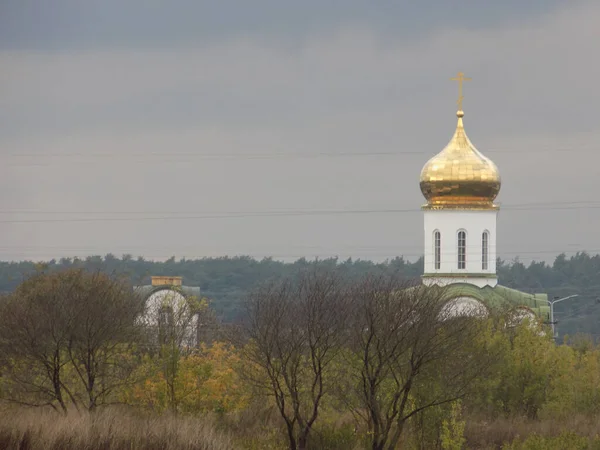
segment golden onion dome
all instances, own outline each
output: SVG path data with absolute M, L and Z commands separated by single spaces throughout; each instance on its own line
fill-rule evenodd
M 464 112 L 460 109 L 457 113 L 458 121 L 455 133 L 446 147 L 424 165 L 420 177 L 420 188 L 427 201 L 424 209 L 497 209 L 493 202 L 500 190 L 501 182 L 499 171 L 495 164 L 479 152 L 468 138 L 465 132 L 463 122 Z

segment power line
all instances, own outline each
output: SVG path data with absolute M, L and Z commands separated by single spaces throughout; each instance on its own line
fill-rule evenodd
M 582 305 L 582 306 L 569 311 L 567 315 L 562 317 L 558 317 L 558 322 L 563 322 L 569 319 L 572 319 L 578 317 L 587 310 L 596 305 L 596 303 L 590 304 L 589 303 Z M 563 312 L 561 311 L 555 311 L 555 317 L 557 313 L 559 314 L 563 314 Z
M 129 222 L 163 220 L 194 220 L 213 219 L 236 218 L 267 217 L 311 216 L 332 215 L 366 214 L 375 213 L 402 213 L 418 211 L 419 210 L 385 210 L 341 210 L 319 211 L 300 211 L 278 212 L 266 212 L 266 211 L 250 213 L 244 212 L 227 212 L 219 214 L 213 214 L 191 215 L 185 216 L 167 215 L 143 217 L 112 217 L 78 218 L 38 219 L 14 219 L 0 220 L 0 223 L 47 223 L 56 222 L 60 223 L 71 222 L 99 222 L 124 221 Z
M 262 253 L 230 253 L 224 252 L 211 254 L 203 253 L 196 253 L 178 254 L 174 252 L 167 254 L 154 254 L 134 255 L 132 252 L 122 251 L 118 253 L 129 254 L 133 256 L 141 256 L 145 259 L 165 259 L 174 258 L 190 260 L 227 257 L 233 258 L 238 257 L 247 257 L 255 259 L 271 258 L 278 259 L 300 259 L 304 258 L 309 259 L 335 259 L 344 260 L 348 259 L 369 261 L 373 258 L 389 260 L 397 258 L 413 258 L 417 259 L 423 256 L 422 254 L 401 254 L 383 253 L 379 254 L 373 253 L 358 254 L 354 253 L 324 253 L 316 254 L 304 253 L 291 254 L 285 253 L 278 254 Z M 33 257 L 37 260 L 42 259 L 49 259 L 72 258 L 84 259 L 90 256 L 102 256 L 97 254 L 90 255 L 89 253 L 84 254 L 62 253 L 32 253 L 29 257 Z M 519 261 L 535 262 L 537 258 L 526 258 Z M 29 256 L 23 254 L 21 257 L 27 258 Z M 102 254 L 114 253 L 109 251 Z
M 337 157 L 370 157 L 416 155 L 433 156 L 438 152 L 427 150 L 410 150 L 408 151 L 378 152 L 293 152 L 235 153 L 212 153 L 190 152 L 132 152 L 128 153 L 118 152 L 98 152 L 86 153 L 80 152 L 48 153 L 9 153 L 2 156 L 4 158 L 73 158 L 77 157 L 96 158 L 133 157 L 131 158 L 175 157 L 221 159 L 237 159 L 294 158 Z M 542 147 L 535 149 L 486 148 L 484 153 L 517 153 L 521 154 L 557 152 L 597 152 L 596 147 L 591 145 L 587 148 L 582 146 L 572 147 Z
M 367 209 L 345 210 L 305 210 L 240 212 L 200 213 L 196 215 L 173 215 L 177 214 L 184 214 L 184 212 L 170 213 L 163 213 L 159 215 L 143 217 L 93 217 L 59 218 L 21 219 L 8 219 L 0 220 L 0 223 L 56 223 L 79 222 L 127 222 L 169 220 L 194 220 L 244 218 L 270 217 L 315 216 L 383 214 L 397 214 L 421 212 L 421 209 Z M 500 210 L 517 211 L 528 211 L 526 212 L 557 210 L 600 209 L 600 204 L 596 205 L 576 205 L 529 207 L 505 207 Z M 152 214 L 143 212 L 114 212 L 114 214 Z M 56 214 L 83 214 L 75 212 L 71 213 L 53 213 Z M 112 214 L 109 212 L 98 212 L 98 214 Z M 86 214 L 95 214 L 88 211 Z M 15 211 L 9 214 L 17 214 Z M 4 215 L 10 213 L 5 211 Z
M 377 252 L 381 253 L 381 250 L 390 250 L 394 251 L 393 246 L 387 245 L 376 245 L 354 246 L 342 245 L 337 249 L 333 247 L 329 249 L 319 245 L 298 245 L 276 244 L 275 247 L 294 248 L 294 249 L 326 251 L 348 251 Z M 54 249 L 75 251 L 102 250 L 105 246 L 95 246 L 83 245 L 84 246 L 43 245 L 29 246 L 25 245 L 0 245 L 0 250 L 12 250 L 35 251 L 42 249 Z M 536 255 L 547 254 L 574 253 L 586 252 L 587 253 L 600 252 L 600 248 L 596 249 L 587 249 L 577 248 L 563 249 L 541 250 L 525 250 L 521 248 L 517 250 L 504 250 L 510 253 L 518 251 L 521 255 L 528 255 L 532 254 Z M 407 246 L 403 245 L 402 250 L 409 249 L 410 253 L 402 253 L 405 255 L 416 256 L 423 255 L 422 245 Z M 182 250 L 207 251 L 206 246 L 199 246 L 195 247 L 187 245 Z M 125 245 L 123 249 L 141 249 L 148 248 L 150 245 Z M 157 249 L 170 250 L 173 246 L 164 246 L 160 247 L 152 246 L 153 249 Z M 454 255 L 456 251 L 444 251 L 440 255 Z M 467 246 L 467 250 L 480 249 L 479 245 Z M 261 248 L 272 248 L 275 246 L 267 244 L 268 245 L 260 245 Z M 243 247 L 243 245 L 236 245 L 235 248 Z M 227 247 L 219 246 L 220 250 Z M 493 249 L 500 247 L 496 246 L 491 248 Z M 388 255 L 393 254 L 388 252 Z M 572 244 L 565 244 L 569 246 Z
M 71 214 L 75 215 L 90 214 L 207 214 L 211 215 L 222 214 L 229 214 L 233 215 L 242 214 L 264 214 L 266 215 L 275 214 L 279 215 L 284 214 L 326 213 L 373 212 L 418 212 L 423 211 L 419 208 L 399 209 L 389 208 L 391 209 L 339 210 L 302 210 L 284 209 L 280 210 L 236 211 L 198 211 L 188 210 L 184 211 L 162 210 L 132 211 L 118 211 L 112 210 L 92 211 L 70 210 L 52 210 L 30 209 L 12 209 L 0 210 L 0 214 Z M 567 206 L 571 209 L 592 208 L 600 208 L 600 200 L 590 200 L 588 201 L 535 202 L 512 204 L 506 204 L 498 203 L 501 210 L 534 209 L 557 208 L 561 206 Z
M 318 252 L 310 252 L 294 254 L 282 253 L 250 252 L 241 253 L 237 252 L 229 255 L 256 257 L 291 258 L 316 257 L 319 258 L 336 258 L 377 257 L 384 258 L 407 257 L 414 257 L 418 258 L 423 256 L 423 252 L 380 252 L 367 250 L 359 254 L 355 250 L 344 248 L 338 250 L 327 251 L 322 248 L 317 248 Z M 188 246 L 184 251 L 189 253 L 176 255 L 177 252 L 170 252 L 169 254 L 153 255 L 145 255 L 145 257 L 164 258 L 169 258 L 175 256 L 182 258 L 200 258 L 209 257 L 206 253 L 218 253 L 202 249 L 190 249 Z M 583 250 L 550 250 L 546 251 L 536 251 L 520 252 L 523 254 L 540 256 L 539 255 L 583 252 Z M 67 251 L 106 251 L 99 247 L 77 247 L 79 248 L 55 246 L 55 248 L 63 253 Z M 519 262 L 528 261 L 535 261 L 537 258 L 532 257 L 528 258 L 518 258 Z M 43 256 L 56 257 L 50 253 L 42 254 L 35 252 L 35 256 Z M 586 251 L 589 254 L 596 253 L 600 253 L 600 249 L 591 249 Z M 131 248 L 124 247 L 118 251 L 127 254 Z M 18 246 L 14 246 L 9 250 L 19 250 Z M 48 250 L 53 247 L 40 247 L 41 249 Z M 228 252 L 219 251 L 219 255 L 227 254 Z M 26 251 L 35 251 L 31 248 Z M 7 250 L 7 249 L 0 247 L 0 249 Z
M 53 245 L 0 245 L 0 249 L 20 248 L 21 249 L 34 249 L 45 248 L 54 249 L 58 248 L 65 249 L 87 249 L 102 248 L 97 246 L 83 246 L 77 245 L 73 246 Z M 363 245 L 348 245 L 342 244 L 344 249 L 353 249 L 372 250 L 389 249 L 395 247 L 392 245 L 385 244 Z M 317 249 L 326 249 L 322 245 L 300 244 L 275 244 L 282 245 L 288 248 Z M 582 245 L 578 243 L 576 244 L 564 244 L 571 248 L 568 250 L 535 250 L 534 253 L 551 253 L 563 251 L 573 252 L 576 251 L 584 251 L 581 249 L 573 247 Z M 416 249 L 423 250 L 423 245 L 419 244 L 417 245 L 402 245 L 402 249 Z M 477 249 L 481 248 L 480 244 L 466 245 L 466 249 Z M 147 248 L 147 245 L 129 245 L 128 248 Z M 527 255 L 528 251 L 519 246 L 518 251 Z M 491 250 L 501 246 L 490 246 Z M 163 246 L 162 248 L 171 248 L 171 246 Z M 539 243 L 537 245 L 549 245 L 547 244 Z M 503 246 L 501 247 L 510 249 L 510 247 Z M 264 248 L 263 243 L 259 247 Z M 153 246 L 153 248 L 160 248 L 160 247 Z M 236 248 L 240 245 L 235 245 Z

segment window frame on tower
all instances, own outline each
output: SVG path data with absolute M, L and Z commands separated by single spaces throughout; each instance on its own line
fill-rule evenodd
M 486 271 L 489 270 L 489 240 L 490 234 L 488 230 L 484 230 L 482 234 L 482 270 Z
M 466 259 L 467 237 L 467 233 L 465 229 L 460 229 L 457 233 L 457 266 L 458 270 L 466 270 Z
M 434 270 L 440 270 L 441 266 L 441 232 L 436 229 L 433 233 L 433 239 L 434 261 Z

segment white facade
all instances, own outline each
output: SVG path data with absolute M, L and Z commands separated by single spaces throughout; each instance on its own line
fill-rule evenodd
M 496 227 L 498 211 L 494 209 L 476 210 L 444 209 L 440 210 L 424 210 L 424 269 L 423 282 L 427 284 L 434 284 L 445 285 L 453 283 L 469 283 L 480 287 L 489 286 L 493 287 L 497 285 L 496 266 Z
M 188 301 L 184 295 L 177 291 L 172 289 L 162 289 L 151 294 L 146 300 L 144 315 L 139 319 L 141 323 L 153 331 L 157 340 L 164 326 L 163 332 L 167 333 L 176 340 L 178 345 L 184 347 L 194 347 L 197 343 L 198 316 L 190 311 L 190 307 Z

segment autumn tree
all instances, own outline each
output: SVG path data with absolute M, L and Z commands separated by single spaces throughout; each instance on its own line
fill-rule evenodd
M 367 277 L 353 285 L 349 294 L 352 306 L 348 324 L 351 334 L 347 364 L 350 376 L 347 394 L 353 394 L 357 402 L 357 411 L 363 416 L 369 427 L 372 450 L 396 449 L 408 420 L 420 412 L 430 408 L 452 402 L 465 396 L 473 379 L 484 374 L 487 359 L 478 353 L 475 345 L 481 321 L 466 314 L 457 315 L 455 310 L 446 306 L 449 300 L 445 289 L 407 283 L 392 277 Z
M 70 340 L 69 335 L 73 321 L 69 316 L 67 296 L 68 288 L 56 278 L 38 275 L 21 284 L 14 293 L 5 297 L 0 306 L 0 351 L 3 362 L 3 385 L 0 391 L 4 399 L 27 406 L 49 406 L 66 412 L 69 401 L 75 403 L 75 399 L 66 386 L 63 377 L 64 367 L 69 361 L 66 351 Z
M 241 364 L 239 356 L 235 348 L 223 342 L 213 342 L 211 346 L 203 344 L 189 355 L 182 356 L 179 360 L 177 377 L 173 381 L 175 393 L 174 397 L 177 401 L 177 411 L 187 414 L 194 414 L 210 412 L 227 413 L 245 408 L 249 400 L 249 392 L 241 381 L 236 368 Z M 154 360 L 146 356 L 143 362 L 138 368 L 135 384 L 121 391 L 121 400 L 128 404 L 149 408 L 157 412 L 172 409 L 172 397 L 169 392 L 170 386 L 165 383 L 164 374 Z
M 76 374 L 84 388 L 86 397 L 83 402 L 85 407 L 90 410 L 107 401 L 113 391 L 128 382 L 135 365 L 131 352 L 133 346 L 139 338 L 139 332 L 135 322 L 142 312 L 142 299 L 135 295 L 129 285 L 123 280 L 117 280 L 104 273 L 99 272 L 91 273 L 77 271 L 64 275 L 71 294 L 68 298 L 70 306 L 70 314 L 73 318 L 73 324 L 70 331 L 67 352 Z
M 141 312 L 142 303 L 127 284 L 120 280 L 98 272 L 94 273 L 74 269 L 55 273 L 39 273 L 24 281 L 1 305 L 0 318 L 0 349 L 6 362 L 4 378 L 10 382 L 4 391 L 9 400 L 28 405 L 47 405 L 66 411 L 69 405 L 93 410 L 100 404 L 107 402 L 113 390 L 126 381 L 131 369 L 131 362 L 127 356 L 127 350 L 135 340 L 135 320 Z
M 310 432 L 318 416 L 324 397 L 331 389 L 335 379 L 330 369 L 341 348 L 345 328 L 343 315 L 346 310 L 345 303 L 344 286 L 337 274 L 330 272 L 304 272 L 296 278 L 264 285 L 253 293 L 249 299 L 247 321 L 244 326 L 245 336 L 249 341 L 242 353 L 248 364 L 244 369 L 243 375 L 262 391 L 273 397 L 286 426 L 289 448 L 293 450 L 306 448 Z

